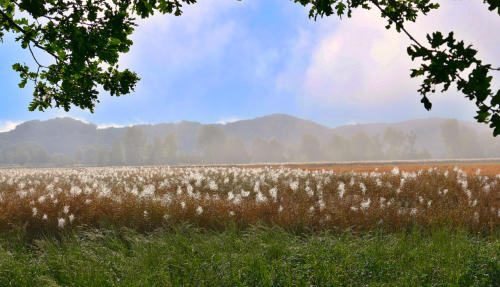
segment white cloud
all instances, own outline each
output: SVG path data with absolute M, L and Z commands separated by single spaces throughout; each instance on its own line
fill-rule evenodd
M 139 118 L 134 118 L 133 121 L 128 121 L 125 123 L 121 124 L 113 123 L 97 124 L 97 129 L 117 128 L 121 128 L 130 127 L 137 125 L 150 125 L 151 123 L 144 121 Z
M 383 30 L 383 24 L 376 15 L 365 12 L 342 24 L 336 31 L 322 39 L 314 50 L 311 61 L 305 72 L 302 90 L 308 99 L 317 102 L 354 105 L 361 103 L 372 105 L 397 98 L 401 94 L 408 91 L 407 87 L 398 84 L 407 82 L 409 65 L 409 60 L 400 52 L 404 50 L 404 44 L 388 31 Z
M 110 123 L 112 124 L 105 124 L 97 125 L 97 129 L 102 129 L 115 128 L 119 128 L 128 127 L 125 125 L 116 124 Z
M 226 125 L 224 124 L 232 123 L 238 121 L 242 120 L 241 119 L 236 117 L 231 117 L 229 118 L 223 119 L 219 121 L 217 121 L 217 124 L 221 124 Z
M 403 95 L 413 94 L 417 85 L 416 80 L 409 80 L 409 70 L 411 66 L 411 62 L 405 52 L 408 40 L 400 34 L 384 28 L 384 22 L 375 11 L 368 11 L 364 10 L 355 14 L 352 19 L 344 20 L 333 32 L 327 33 L 313 50 L 313 55 L 304 75 L 304 80 L 301 90 L 305 96 L 303 100 L 307 102 L 357 106 L 360 105 L 379 106 L 398 99 Z
M 7 132 L 15 129 L 16 127 L 17 126 L 23 122 L 21 121 L 0 121 L 0 132 Z
M 56 118 L 65 119 L 63 118 L 68 118 L 79 121 L 86 124 L 90 124 L 90 122 L 83 118 L 69 115 L 59 114 L 61 115 L 56 116 Z
M 308 65 L 309 56 L 314 46 L 312 32 L 305 29 L 299 29 L 297 32 L 297 37 L 288 43 L 289 49 L 289 55 L 284 68 L 276 77 L 276 89 L 279 91 L 285 90 L 286 91 L 292 91 L 297 88 L 297 84 L 303 76 L 303 67 Z
M 421 79 L 410 79 L 410 68 L 416 67 L 418 63 L 412 63 L 406 52 L 406 48 L 410 42 L 406 35 L 396 32 L 393 27 L 389 30 L 385 29 L 385 21 L 376 10 L 356 10 L 352 18 L 340 21 L 334 17 L 318 23 L 316 38 L 312 32 L 301 32 L 297 37 L 295 46 L 291 47 L 293 58 L 306 59 L 306 63 L 294 60 L 276 79 L 277 88 L 292 91 L 298 91 L 298 101 L 305 106 L 313 107 L 319 105 L 362 107 L 372 108 L 405 101 L 411 98 L 417 103 L 419 99 L 417 92 Z M 457 38 L 473 44 L 480 50 L 479 56 L 495 65 L 500 67 L 500 55 L 497 50 L 500 45 L 500 38 L 495 36 L 500 34 L 500 17 L 489 11 L 485 5 L 479 1 L 443 1 L 442 7 L 427 16 L 421 16 L 416 23 L 407 26 L 408 30 L 418 38 L 421 42 L 425 42 L 425 34 L 438 30 L 446 32 L 453 30 Z M 434 102 L 461 104 L 468 101 L 459 96 L 450 95 L 445 97 L 432 97 Z
M 129 53 L 124 55 L 120 62 L 122 66 L 137 65 L 143 62 L 149 63 L 162 64 L 169 69 L 173 69 L 208 58 L 213 57 L 222 52 L 224 46 L 228 45 L 235 30 L 235 23 L 229 20 L 223 21 L 220 16 L 237 5 L 243 5 L 238 1 L 224 1 L 208 0 L 192 5 L 188 5 L 183 8 L 183 14 L 180 18 L 169 14 L 157 14 L 147 19 L 139 21 L 139 26 L 133 36 L 134 44 Z

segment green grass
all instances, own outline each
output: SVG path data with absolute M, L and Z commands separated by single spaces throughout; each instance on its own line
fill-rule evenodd
M 187 226 L 182 226 L 175 230 L 160 230 L 147 234 L 140 234 L 130 230 L 112 230 L 76 231 L 58 238 L 52 237 L 30 240 L 24 232 L 0 235 L 0 286 L 500 286 L 500 235 L 483 236 L 453 229 L 392 233 L 374 232 L 357 235 L 347 232 L 340 234 L 294 234 L 284 230 L 258 226 L 242 231 L 231 228 L 221 231 L 206 231 Z

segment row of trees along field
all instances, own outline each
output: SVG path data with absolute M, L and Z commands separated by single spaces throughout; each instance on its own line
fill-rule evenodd
M 222 128 L 216 125 L 204 125 L 199 129 L 194 150 L 188 152 L 178 147 L 179 143 L 177 135 L 173 132 L 151 138 L 138 126 L 127 128 L 126 133 L 109 145 L 95 144 L 79 146 L 73 155 L 58 153 L 48 153 L 44 147 L 37 143 L 26 143 L 0 147 L 0 165 L 43 166 L 71 166 L 75 165 L 96 166 L 121 165 L 162 165 L 185 164 L 246 163 L 329 161 L 395 160 L 400 159 L 427 159 L 433 156 L 429 150 L 417 146 L 417 135 L 413 132 L 405 132 L 389 127 L 379 134 L 371 136 L 361 131 L 348 137 L 334 134 L 323 140 L 312 134 L 304 134 L 298 144 L 292 144 L 273 138 L 267 139 L 256 137 L 250 142 L 245 143 L 239 138 L 227 136 Z M 451 158 L 499 157 L 500 153 L 498 144 L 485 143 L 473 136 L 474 132 L 456 121 L 450 120 L 441 125 L 441 140 L 446 149 L 446 154 Z
M 49 154 L 43 147 L 36 143 L 29 143 L 4 147 L 0 151 L 0 165 L 48 166 L 88 165 L 92 166 L 117 165 L 153 165 L 170 164 L 223 163 L 280 162 L 289 161 L 341 161 L 364 160 L 403 159 L 417 159 L 430 158 L 430 152 L 415 147 L 416 137 L 414 133 L 406 133 L 390 128 L 386 129 L 382 135 L 370 136 L 363 132 L 359 132 L 350 137 L 344 137 L 334 134 L 329 140 L 322 142 L 316 136 L 309 134 L 304 134 L 299 145 L 291 145 L 281 142 L 275 138 L 267 139 L 257 137 L 247 146 L 241 139 L 227 136 L 221 128 L 215 125 L 205 125 L 200 128 L 197 139 L 196 150 L 191 153 L 184 153 L 178 150 L 178 140 L 175 133 L 170 133 L 160 136 L 149 138 L 140 127 L 129 127 L 124 136 L 109 145 L 96 144 L 78 147 L 73 157 L 61 154 Z
M 366 133 L 362 132 L 357 133 L 350 138 L 334 135 L 329 141 L 322 143 L 316 136 L 306 133 L 302 138 L 300 145 L 294 146 L 281 142 L 275 138 L 269 139 L 255 138 L 248 147 L 241 139 L 227 136 L 222 129 L 214 125 L 207 125 L 200 128 L 195 152 L 188 154 L 180 152 L 177 147 L 177 138 L 174 132 L 161 137 L 156 137 L 149 139 L 139 127 L 129 128 L 122 139 L 114 142 L 111 147 L 101 146 L 96 145 L 79 148 L 75 157 L 75 162 L 86 165 L 134 165 L 181 164 L 244 163 L 276 162 L 297 161 L 340 161 L 363 160 L 402 159 L 418 159 L 431 158 L 428 151 L 415 149 L 416 136 L 412 133 L 408 134 L 394 129 L 387 129 L 382 136 L 369 137 Z

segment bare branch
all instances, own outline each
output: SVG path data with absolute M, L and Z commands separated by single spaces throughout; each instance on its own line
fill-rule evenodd
M 40 67 L 47 68 L 47 66 L 45 66 L 39 63 L 39 62 L 34 54 L 34 52 L 32 50 L 31 45 L 28 44 L 28 47 L 31 54 L 33 58 L 39 67 L 40 69 Z

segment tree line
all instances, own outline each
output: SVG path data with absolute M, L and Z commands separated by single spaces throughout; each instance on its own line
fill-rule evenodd
M 195 150 L 190 153 L 182 152 L 178 147 L 179 143 L 177 135 L 173 132 L 149 138 L 139 126 L 129 127 L 121 138 L 114 141 L 111 145 L 93 144 L 78 147 L 73 156 L 55 153 L 49 154 L 41 144 L 26 142 L 28 143 L 0 147 L 0 165 L 43 166 L 99 166 L 146 165 L 205 164 L 239 164 L 248 163 L 346 161 L 391 160 L 427 159 L 433 157 L 427 149 L 418 147 L 416 134 L 412 131 L 406 132 L 389 127 L 381 133 L 371 136 L 361 130 L 350 136 L 342 136 L 334 133 L 324 141 L 312 134 L 304 134 L 299 144 L 294 145 L 280 141 L 276 138 L 264 138 L 256 137 L 247 145 L 240 138 L 228 136 L 218 125 L 205 125 L 199 128 Z M 446 154 L 451 158 L 500 157 L 500 145 L 495 142 L 482 142 L 472 129 L 459 124 L 456 120 L 448 120 L 441 125 L 440 136 L 446 148 Z
M 240 138 L 227 136 L 222 128 L 215 125 L 205 125 L 200 128 L 198 134 L 195 153 L 184 153 L 178 150 L 178 140 L 176 134 L 172 132 L 160 137 L 149 139 L 140 127 L 129 127 L 123 138 L 116 141 L 110 146 L 94 145 L 79 148 L 75 156 L 75 160 L 77 164 L 102 166 L 113 165 L 162 165 L 185 164 L 217 164 L 222 163 L 233 164 L 302 161 L 340 161 L 363 160 L 403 159 L 423 159 L 431 157 L 429 152 L 415 147 L 416 137 L 414 133 L 406 133 L 390 128 L 386 129 L 382 135 L 370 136 L 363 132 L 358 132 L 350 138 L 334 135 L 326 142 L 322 142 L 315 136 L 311 134 L 303 135 L 300 144 L 296 146 L 286 144 L 275 138 L 267 139 L 257 137 L 247 146 Z

